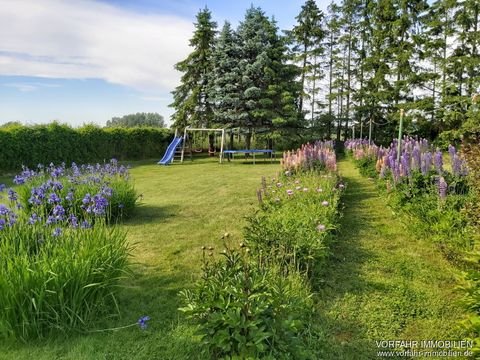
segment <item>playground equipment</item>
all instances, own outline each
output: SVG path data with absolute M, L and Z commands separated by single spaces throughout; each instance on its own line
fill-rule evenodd
M 185 153 L 186 145 L 188 137 L 188 132 L 205 132 L 203 131 L 212 132 L 220 132 L 221 134 L 221 140 L 219 156 L 219 163 L 223 163 L 223 155 L 224 151 L 223 151 L 225 140 L 225 129 L 223 128 L 218 128 L 214 129 L 210 128 L 196 128 L 186 127 L 184 130 L 184 134 L 183 138 L 184 140 L 182 146 L 180 162 L 183 162 Z M 190 157 L 192 153 L 192 149 L 190 149 Z M 190 146 L 191 148 L 191 143 Z
M 188 138 L 188 132 L 202 131 L 215 132 L 221 132 L 221 142 L 219 156 L 219 162 L 222 163 L 223 159 L 223 151 L 225 136 L 225 129 L 194 128 L 185 127 L 183 136 L 178 136 L 178 132 L 179 131 L 175 130 L 175 134 L 173 139 L 167 148 L 165 153 L 161 160 L 157 163 L 163 165 L 167 165 L 171 163 L 175 160 L 175 156 L 177 156 L 179 161 L 182 162 L 184 161 L 186 145 Z M 192 149 L 190 143 L 190 157 L 192 154 Z
M 255 164 L 255 154 L 262 154 L 269 155 L 271 163 L 275 157 L 275 151 L 272 149 L 251 149 L 229 150 L 224 150 L 226 128 L 192 128 L 187 126 L 184 130 L 183 136 L 179 136 L 177 130 L 175 130 L 175 134 L 164 155 L 158 164 L 167 165 L 173 162 L 177 157 L 179 162 L 184 162 L 186 149 L 189 152 L 191 161 L 193 158 L 193 152 L 199 152 L 198 146 L 194 148 L 193 146 L 198 144 L 195 140 L 195 132 L 219 132 L 221 137 L 219 153 L 219 163 L 222 163 L 226 154 L 228 161 L 233 160 L 236 153 L 237 154 L 244 153 L 246 157 L 251 154 L 253 158 L 253 164 Z M 209 153 L 215 154 L 216 149 L 209 149 Z M 189 133 L 193 133 L 193 138 L 189 138 Z M 238 129 L 238 138 L 240 138 L 240 129 Z M 230 129 L 232 135 L 234 129 Z M 267 156 L 263 159 L 266 160 Z
M 174 137 L 172 141 L 167 148 L 166 152 L 162 158 L 158 163 L 158 164 L 165 165 L 170 164 L 174 159 L 176 153 L 178 153 L 178 152 L 177 148 L 181 145 L 184 139 L 184 138 L 177 136 L 177 131 L 175 131 L 175 133 Z
M 225 149 L 224 154 L 232 156 L 232 160 L 234 160 L 234 154 L 242 153 L 249 154 L 251 153 L 253 156 L 253 164 L 255 164 L 255 155 L 256 153 L 260 153 L 269 154 L 270 156 L 270 160 L 272 163 L 274 156 L 275 158 L 275 153 L 273 149 L 243 149 L 241 150 L 226 150 Z M 230 161 L 230 157 L 227 156 L 228 161 Z

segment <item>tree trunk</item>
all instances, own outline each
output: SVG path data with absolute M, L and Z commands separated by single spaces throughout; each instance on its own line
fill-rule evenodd
M 229 135 L 230 135 L 229 142 L 229 149 L 232 150 L 233 150 L 234 144 L 234 134 L 232 130 Z
M 305 90 L 304 87 L 305 81 L 305 77 L 307 62 L 307 54 L 308 48 L 306 44 L 304 44 L 303 60 L 301 78 L 301 93 L 299 103 L 299 114 L 301 115 L 303 111 L 303 99 Z
M 249 128 L 245 138 L 246 145 L 246 149 L 249 150 L 250 150 L 251 144 L 252 133 L 252 129 L 250 128 Z
M 208 136 L 209 140 L 209 156 L 215 156 L 215 134 L 211 133 L 210 132 Z

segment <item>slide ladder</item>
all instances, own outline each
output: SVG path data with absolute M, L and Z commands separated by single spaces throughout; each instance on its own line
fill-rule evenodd
M 157 163 L 163 165 L 167 165 L 173 162 L 174 157 L 178 147 L 181 145 L 183 139 L 184 138 L 175 136 L 174 138 L 167 148 L 167 149 L 162 159 Z

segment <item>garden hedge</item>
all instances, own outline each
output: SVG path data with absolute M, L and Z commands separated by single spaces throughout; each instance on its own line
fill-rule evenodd
M 33 167 L 40 163 L 44 164 L 64 162 L 68 165 L 72 162 L 81 163 L 101 162 L 114 158 L 121 160 L 137 160 L 161 157 L 171 139 L 171 130 L 146 127 L 128 128 L 101 128 L 90 124 L 79 128 L 73 128 L 67 125 L 55 123 L 45 125 L 24 126 L 19 125 L 0 128 L 0 171 L 7 171 L 18 170 L 22 165 Z

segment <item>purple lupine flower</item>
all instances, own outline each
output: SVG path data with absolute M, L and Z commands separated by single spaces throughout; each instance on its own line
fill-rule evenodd
M 148 325 L 147 326 L 147 321 L 151 320 L 149 316 L 142 316 L 137 322 L 141 330 L 146 330 Z
M 442 175 L 439 179 L 438 184 L 438 190 L 440 198 L 443 200 L 445 199 L 447 195 L 448 185 L 443 176 Z
M 448 147 L 448 151 L 451 159 L 454 159 L 452 158 L 456 155 L 456 151 L 455 147 L 450 144 Z
M 410 176 L 410 164 L 408 160 L 408 157 L 405 153 L 404 155 L 401 155 L 400 170 L 402 176 Z
M 415 145 L 412 151 L 412 157 L 413 161 L 412 168 L 414 170 L 420 170 L 422 161 L 421 160 L 421 153 L 419 145 Z
M 434 155 L 434 164 L 435 170 L 439 173 L 437 174 L 442 174 L 443 172 L 443 155 L 441 151 L 437 148 L 437 150 Z
M 62 229 L 60 228 L 55 228 L 52 233 L 53 236 L 55 237 L 59 237 L 62 233 Z
M 459 154 L 454 154 L 452 160 L 452 173 L 456 176 L 464 176 L 468 174 L 468 171 L 464 160 L 460 158 Z

